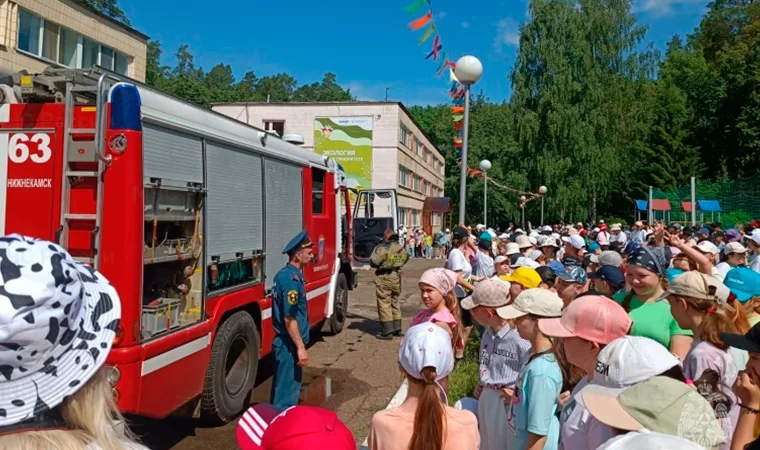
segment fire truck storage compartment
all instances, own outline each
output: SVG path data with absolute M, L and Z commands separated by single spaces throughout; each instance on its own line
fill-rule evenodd
M 202 138 L 146 122 L 143 124 L 144 228 L 142 338 L 147 339 L 201 320 L 203 309 L 203 241 L 203 210 L 205 202 L 203 184 L 203 145 Z
M 143 128 L 144 168 L 144 178 L 147 183 L 153 178 L 161 179 L 164 185 L 173 185 L 184 186 L 188 183 L 203 183 L 203 144 L 201 138 L 196 136 L 166 128 L 145 121 Z
M 144 186 L 144 233 L 142 335 L 143 340 L 200 320 L 202 311 L 202 267 L 199 272 L 199 263 L 202 259 L 202 211 L 204 199 L 202 187 L 194 184 L 185 188 L 161 186 L 160 180 L 153 179 L 154 184 Z
M 263 213 L 262 156 L 250 151 L 211 141 L 206 141 L 206 170 L 208 193 L 206 248 L 207 252 L 206 263 L 209 267 L 206 280 L 208 292 L 212 293 L 242 285 L 252 285 L 263 281 L 262 267 L 264 263 Z
M 303 209 L 303 190 L 302 167 L 270 158 L 264 158 L 264 178 L 266 202 L 265 226 L 266 244 L 265 285 L 266 289 L 271 288 L 276 273 L 288 263 L 288 256 L 282 254 L 282 250 L 290 240 L 304 228 Z

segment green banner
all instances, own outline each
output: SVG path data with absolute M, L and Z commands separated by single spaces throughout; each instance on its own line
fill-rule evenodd
M 358 117 L 339 117 L 315 118 L 314 127 L 314 151 L 319 154 L 331 157 L 341 165 L 344 171 L 348 188 L 372 189 L 372 162 L 373 148 L 372 144 L 373 118 L 369 116 L 360 116 Z

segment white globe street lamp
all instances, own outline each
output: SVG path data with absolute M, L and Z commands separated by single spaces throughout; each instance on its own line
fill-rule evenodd
M 483 223 L 488 227 L 487 216 L 487 194 L 488 178 L 487 173 L 492 167 L 491 161 L 486 160 L 482 160 L 479 165 L 481 170 L 483 171 L 484 177 L 484 216 Z
M 454 72 L 459 82 L 465 86 L 465 102 L 464 113 L 463 136 L 461 156 L 460 185 L 459 218 L 460 223 L 465 223 L 466 184 L 468 167 L 467 162 L 468 138 L 469 118 L 470 90 L 471 86 L 481 78 L 483 71 L 482 63 L 476 57 L 467 55 L 460 58 L 455 64 L 455 68 Z
M 540 186 L 538 191 L 541 196 L 541 224 L 543 227 L 544 223 L 544 199 L 545 195 L 548 191 L 547 187 L 545 186 Z
M 525 220 L 525 203 L 527 199 L 523 194 L 520 198 L 521 213 L 521 217 L 522 229 L 524 230 L 526 229 Z

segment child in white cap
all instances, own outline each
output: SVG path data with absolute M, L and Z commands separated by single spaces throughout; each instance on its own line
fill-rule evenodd
M 399 365 L 408 383 L 407 399 L 398 407 L 378 412 L 373 416 L 367 444 L 371 450 L 395 450 L 399 449 L 420 450 L 434 448 L 445 450 L 475 450 L 479 448 L 480 440 L 476 418 L 470 411 L 453 409 L 442 402 L 440 382 L 450 375 L 454 366 L 454 357 L 449 334 L 443 329 L 428 321 L 409 328 L 404 336 L 399 353 Z

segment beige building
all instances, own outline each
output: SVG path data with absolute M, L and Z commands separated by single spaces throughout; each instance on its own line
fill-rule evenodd
M 442 222 L 442 214 L 434 211 L 430 215 L 430 223 L 423 223 L 423 208 L 426 197 L 444 197 L 445 159 L 425 135 L 401 102 L 361 102 L 305 103 L 288 103 L 248 103 L 216 104 L 213 110 L 262 129 L 274 131 L 280 136 L 295 134 L 304 137 L 304 147 L 314 152 L 315 124 L 317 118 L 329 118 L 336 122 L 340 119 L 371 124 L 372 165 L 371 188 L 375 189 L 390 188 L 398 191 L 400 222 L 407 226 L 423 226 L 434 232 L 440 230 Z
M 5 72 L 14 72 L 25 69 L 31 72 L 39 72 L 51 65 L 74 68 L 85 68 L 98 65 L 141 81 L 145 81 L 148 36 L 87 7 L 75 0 L 0 0 L 0 68 Z

